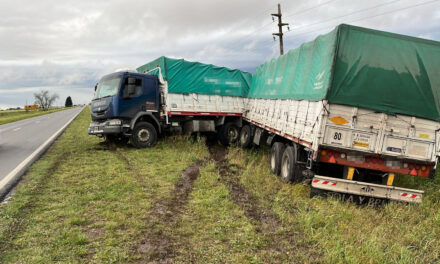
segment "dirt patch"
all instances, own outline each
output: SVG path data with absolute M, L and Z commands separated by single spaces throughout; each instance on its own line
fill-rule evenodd
M 171 231 L 178 227 L 181 214 L 187 202 L 190 194 L 193 188 L 194 181 L 200 176 L 200 166 L 202 166 L 202 162 L 197 162 L 182 171 L 181 176 L 175 184 L 173 189 L 170 194 L 170 198 L 157 201 L 151 209 L 151 212 L 147 219 L 147 228 L 142 236 L 142 240 L 132 249 L 141 257 L 137 260 L 142 263 L 172 263 L 176 253 L 177 246 L 176 242 L 182 243 L 186 239 Z
M 226 157 L 227 153 L 227 149 L 218 145 L 213 145 L 209 147 L 210 156 L 215 162 L 220 175 L 220 179 L 228 188 L 233 201 L 243 210 L 246 217 L 256 222 L 257 226 L 257 231 L 264 233 L 270 233 L 274 232 L 280 228 L 282 223 L 277 215 L 268 208 L 264 208 L 260 206 L 257 198 L 247 190 L 240 182 L 238 165 L 230 164 Z

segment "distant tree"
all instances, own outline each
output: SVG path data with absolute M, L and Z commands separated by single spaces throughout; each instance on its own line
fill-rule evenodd
M 59 98 L 59 96 L 55 93 L 51 95 L 50 96 L 49 91 L 45 90 L 43 90 L 37 93 L 34 93 L 35 103 L 36 104 L 37 104 L 45 111 L 49 109 L 55 101 L 55 100 Z
M 73 103 L 72 104 L 72 100 L 70 96 L 69 95 L 66 99 L 65 103 L 65 107 L 72 107 Z

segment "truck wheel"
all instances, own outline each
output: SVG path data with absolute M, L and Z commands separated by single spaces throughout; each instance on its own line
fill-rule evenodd
M 295 148 L 292 146 L 287 146 L 285 149 L 281 159 L 281 170 L 280 174 L 281 178 L 284 182 L 292 182 L 294 179 L 296 163 L 295 152 Z
M 270 168 L 271 172 L 277 175 L 280 175 L 281 161 L 282 156 L 286 148 L 284 144 L 280 142 L 276 142 L 272 145 L 270 153 Z
M 137 148 L 143 148 L 150 147 L 156 144 L 157 140 L 157 133 L 155 127 L 151 124 L 147 122 L 138 122 L 140 123 L 136 124 L 132 132 L 131 141 L 133 145 Z
M 220 128 L 218 136 L 220 143 L 225 146 L 229 146 L 232 143 L 236 143 L 239 137 L 240 133 L 240 131 L 238 127 L 233 123 L 226 123 Z
M 244 125 L 246 126 L 243 126 L 240 132 L 240 144 L 242 148 L 249 148 L 251 145 L 252 141 L 251 132 L 251 127 L 248 125 Z

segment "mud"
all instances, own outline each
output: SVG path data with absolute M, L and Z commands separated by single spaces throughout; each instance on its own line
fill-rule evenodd
M 199 177 L 201 162 L 196 162 L 181 173 L 181 177 L 175 184 L 173 189 L 170 194 L 170 198 L 157 201 L 151 209 L 151 212 L 147 219 L 147 228 L 142 236 L 143 238 L 137 246 L 133 249 L 140 257 L 139 262 L 144 263 L 173 263 L 177 247 L 176 242 L 182 243 L 186 239 L 171 231 L 178 227 L 181 214 L 188 200 L 189 195 L 193 188 L 194 181 Z M 167 226 L 162 228 L 164 224 Z
M 304 243 L 303 240 L 304 235 L 298 229 L 293 226 L 283 226 L 282 222 L 278 215 L 269 208 L 260 204 L 257 198 L 240 183 L 240 169 L 236 164 L 231 164 L 227 158 L 227 149 L 218 145 L 213 145 L 208 147 L 211 157 L 214 160 L 220 176 L 219 180 L 227 186 L 233 202 L 239 206 L 243 210 L 246 217 L 251 220 L 256 227 L 256 232 L 261 233 L 266 244 L 259 249 L 266 252 L 266 257 L 265 262 L 276 263 L 283 263 L 290 258 L 289 255 L 294 254 L 299 251 L 310 256 L 310 262 L 313 262 L 318 256 L 313 249 L 314 245 Z
M 257 227 L 257 231 L 264 233 L 272 233 L 279 229 L 282 224 L 278 216 L 268 208 L 264 208 L 259 204 L 258 199 L 251 193 L 240 183 L 239 168 L 234 164 L 230 164 L 226 157 L 227 153 L 227 149 L 218 145 L 209 146 L 210 157 L 215 161 L 216 167 L 219 171 L 220 179 L 228 188 L 233 201 L 244 211 L 245 216 L 255 222 Z

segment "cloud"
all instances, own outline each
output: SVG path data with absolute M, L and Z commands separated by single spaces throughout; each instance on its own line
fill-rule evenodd
M 178 1 L 164 0 L 160 1 L 110 0 L 106 1 L 74 0 L 59 1 L 51 0 L 30 1 L 20 0 L 2 0 L 0 4 L 0 90 L 8 90 L 0 94 L 0 105 L 13 104 L 22 105 L 23 95 L 32 98 L 32 92 L 22 88 L 37 89 L 43 87 L 50 87 L 64 96 L 70 92 L 86 103 L 93 94 L 93 87 L 102 75 L 120 68 L 134 68 L 163 55 L 208 63 L 251 71 L 258 65 L 278 55 L 279 51 L 278 44 L 272 40 L 272 33 L 277 30 L 276 23 L 272 23 L 270 13 L 276 12 L 277 1 L 260 1 L 196 0 Z M 411 8 L 406 7 L 428 1 L 420 0 L 380 1 L 320 0 L 302 1 L 281 1 L 285 22 L 290 23 L 292 31 L 285 34 L 285 50 L 297 47 L 302 43 L 329 31 L 340 23 L 347 23 L 416 36 L 440 40 L 440 2 Z M 401 9 L 398 13 L 390 11 Z M 391 12 L 381 16 L 376 15 Z

